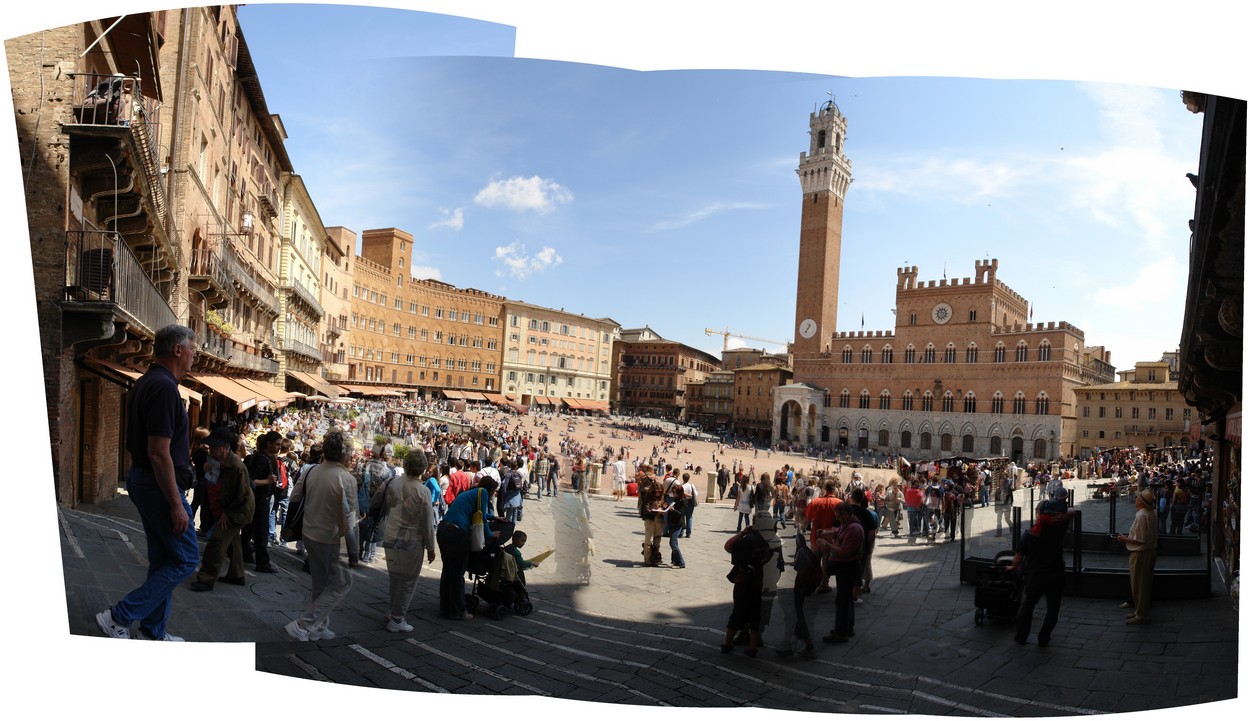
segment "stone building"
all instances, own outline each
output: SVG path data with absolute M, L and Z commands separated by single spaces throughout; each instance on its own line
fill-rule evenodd
M 843 151 L 847 122 L 831 101 L 810 115 L 811 150 L 800 155 L 802 210 L 793 363 L 794 383 L 775 390 L 772 440 L 815 446 L 901 453 L 918 459 L 955 455 L 1010 456 L 1020 461 L 1076 453 L 1075 390 L 1079 385 L 1112 382 L 1114 370 L 1105 351 L 1087 352 L 1082 331 L 1066 322 L 1032 323 L 1030 303 L 997 278 L 998 260 L 975 261 L 973 278 L 921 281 L 917 266 L 897 269 L 895 329 L 884 331 L 835 332 L 842 208 L 849 182 L 850 163 Z
M 423 397 L 443 397 L 449 390 L 454 398 L 463 392 L 498 393 L 501 365 L 503 297 L 473 289 L 461 289 L 442 281 L 413 279 L 410 272 L 414 238 L 407 232 L 393 228 L 366 230 L 361 233 L 361 251 L 352 264 L 353 282 L 350 324 L 351 340 L 347 353 L 348 379 L 351 383 L 382 384 L 420 393 Z
M 702 381 L 687 382 L 687 420 L 699 423 L 705 429 L 714 433 L 719 428 L 729 430 L 733 418 L 734 400 L 734 370 L 716 370 L 708 373 Z
M 318 378 L 325 358 L 321 345 L 321 328 L 326 314 L 321 302 L 322 290 L 322 264 L 328 243 L 328 234 L 300 176 L 292 174 L 285 178 L 283 225 L 279 256 L 279 313 L 276 332 L 280 373 L 306 385 L 311 385 L 311 380 L 303 377 L 307 373 Z M 323 392 L 328 388 L 322 384 L 313 391 Z
M 619 341 L 613 345 L 613 384 L 617 394 L 613 404 L 616 413 L 627 415 L 647 415 L 674 420 L 686 420 L 686 385 L 704 380 L 709 373 L 720 368 L 719 360 L 708 353 L 677 342 L 664 339 L 648 327 L 622 330 Z
M 323 278 L 321 300 L 325 313 L 319 330 L 322 356 L 322 378 L 332 384 L 348 379 L 347 348 L 350 343 L 349 322 L 352 304 L 351 292 L 353 287 L 351 266 L 355 256 L 356 234 L 340 225 L 326 228 L 327 234 L 326 252 L 323 258 Z
M 528 406 L 559 406 L 579 410 L 608 411 L 610 402 L 612 376 L 611 365 L 613 343 L 620 331 L 619 324 L 609 318 L 598 319 L 512 300 L 503 303 L 506 320 L 506 346 L 502 366 L 502 392 L 508 401 Z
M 1120 379 L 1113 383 L 1084 386 L 1076 390 L 1077 407 L 1076 420 L 1078 457 L 1090 457 L 1096 450 L 1123 447 L 1136 447 L 1142 449 L 1164 448 L 1188 444 L 1193 411 L 1185 402 L 1168 362 L 1164 360 L 1157 362 L 1138 362 L 1133 369 L 1119 372 Z
M 792 369 L 772 363 L 763 362 L 733 370 L 732 427 L 733 433 L 742 438 L 748 438 L 755 442 L 768 443 L 771 439 L 774 411 L 773 399 L 776 389 L 789 383 L 793 376 Z

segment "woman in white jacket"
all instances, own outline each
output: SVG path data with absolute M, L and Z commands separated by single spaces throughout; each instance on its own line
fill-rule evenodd
M 423 563 L 423 557 L 432 563 L 435 558 L 435 516 L 430 493 L 424 482 L 427 465 L 425 455 L 418 450 L 405 455 L 403 475 L 392 478 L 385 491 L 383 529 L 381 544 L 385 551 L 389 583 L 389 613 L 386 630 L 397 633 L 413 631 L 413 627 L 405 619 Z

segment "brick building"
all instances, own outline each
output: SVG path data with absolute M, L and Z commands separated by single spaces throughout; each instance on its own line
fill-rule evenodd
M 772 440 L 835 448 L 898 452 L 920 458 L 960 455 L 1008 455 L 1019 461 L 1076 453 L 1076 387 L 1115 379 L 1108 352 L 1085 348 L 1083 331 L 1065 322 L 1032 323 L 1030 303 L 997 278 L 998 260 L 975 261 L 973 278 L 921 281 L 916 266 L 897 269 L 895 329 L 886 331 L 834 332 L 843 200 L 849 184 L 850 164 L 842 151 L 847 121 L 831 101 L 810 115 L 812 151 L 801 154 L 798 171 L 802 187 L 802 213 L 793 361 L 794 383 L 775 390 Z
M 702 381 L 687 382 L 687 419 L 700 423 L 703 428 L 709 431 L 714 431 L 718 428 L 729 429 L 733 418 L 734 400 L 734 370 L 716 370 L 708 373 Z
M 323 360 L 321 370 L 323 379 L 331 384 L 348 379 L 347 348 L 350 343 L 349 323 L 352 305 L 352 263 L 355 257 L 356 234 L 340 225 L 327 228 L 327 241 L 323 258 L 323 277 L 321 302 L 325 311 L 320 328 L 320 341 Z
M 608 411 L 610 402 L 612 374 L 611 367 L 613 342 L 620 331 L 619 324 L 609 318 L 592 319 L 581 315 L 505 299 L 503 312 L 506 319 L 506 346 L 502 366 L 502 391 L 506 400 L 528 406 L 558 405 L 576 410 Z
M 686 418 L 686 385 L 704 380 L 709 373 L 720 368 L 719 360 L 708 353 L 674 341 L 665 340 L 648 327 L 622 330 L 620 339 L 613 347 L 613 388 L 617 389 L 614 404 L 615 413 L 629 415 L 646 415 L 677 420 Z
M 773 398 L 777 387 L 787 385 L 794 375 L 791 369 L 774 363 L 765 362 L 733 369 L 732 430 L 737 436 L 766 444 L 771 438 L 774 416 Z
M 1170 447 L 1189 443 L 1193 411 L 1186 403 L 1167 360 L 1155 362 L 1138 362 L 1133 369 L 1119 372 L 1120 379 L 1113 383 L 1084 386 L 1076 390 L 1077 456 L 1088 457 L 1097 448 L 1135 447 L 1143 449 Z
M 300 176 L 293 174 L 284 179 L 286 188 L 279 258 L 279 311 L 276 332 L 280 373 L 306 385 L 311 385 L 311 380 L 303 375 L 320 376 L 320 369 L 325 359 L 321 345 L 321 329 L 326 313 L 321 303 L 322 291 L 322 264 L 328 243 L 328 234 Z M 323 385 L 312 390 L 323 392 L 327 388 Z
M 453 398 L 462 392 L 497 393 L 500 380 L 503 298 L 480 290 L 462 289 L 441 281 L 412 279 L 410 272 L 414 237 L 402 230 L 391 228 L 362 231 L 360 255 L 352 263 L 353 283 L 350 325 L 351 341 L 347 355 L 349 383 L 383 384 L 421 393 L 422 397 L 443 397 L 450 390 Z

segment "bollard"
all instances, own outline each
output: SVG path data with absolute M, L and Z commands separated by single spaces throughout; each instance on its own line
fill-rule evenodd
M 583 485 L 587 488 L 587 492 L 591 494 L 599 494 L 599 483 L 601 466 L 597 463 L 588 464 L 587 469 L 583 475 Z
M 706 479 L 706 487 L 705 502 L 712 503 L 716 498 L 716 490 L 717 473 L 713 471 L 705 471 Z

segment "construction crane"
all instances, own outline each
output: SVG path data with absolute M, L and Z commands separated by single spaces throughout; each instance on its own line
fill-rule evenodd
M 729 338 L 733 337 L 748 340 L 753 340 L 781 346 L 787 345 L 789 341 L 781 341 L 747 335 L 730 331 L 728 328 L 722 330 L 718 330 L 710 328 L 705 328 L 705 334 L 709 336 L 720 335 L 723 337 L 723 350 L 729 350 L 728 343 Z

